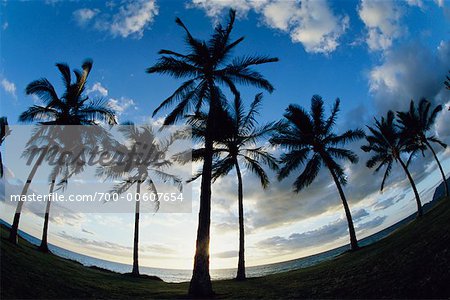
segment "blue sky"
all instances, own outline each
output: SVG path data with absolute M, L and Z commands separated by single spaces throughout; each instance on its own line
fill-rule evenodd
M 323 95 L 328 108 L 337 96 L 343 101 L 338 130 L 363 125 L 390 109 L 404 109 L 412 98 L 426 97 L 435 103 L 450 105 L 449 92 L 444 90 L 442 84 L 450 65 L 450 3 L 446 1 L 389 1 L 194 0 L 178 1 L 147 0 L 123 1 L 1 1 L 1 29 L 0 80 L 1 114 L 8 116 L 9 124 L 16 124 L 19 113 L 40 100 L 24 95 L 26 84 L 45 76 L 61 91 L 60 78 L 54 63 L 67 62 L 72 68 L 79 67 L 84 58 L 93 58 L 94 66 L 89 79 L 88 92 L 91 96 L 104 97 L 119 113 L 120 121 L 146 122 L 156 106 L 176 88 L 179 81 L 163 76 L 146 74 L 145 69 L 155 63 L 161 48 L 184 51 L 183 32 L 174 22 L 176 16 L 181 17 L 196 37 L 207 38 L 215 23 L 222 20 L 228 8 L 233 7 L 239 13 L 233 37 L 246 36 L 245 40 L 234 54 L 265 54 L 278 57 L 280 62 L 257 68 L 276 86 L 273 94 L 265 93 L 260 122 L 278 120 L 290 102 L 308 106 L 313 93 Z M 298 195 L 291 194 L 292 177 L 281 183 L 275 182 L 269 190 L 263 193 L 250 173 L 244 175 L 248 182 L 246 209 L 249 264 L 254 265 L 306 255 L 345 243 L 347 238 L 340 205 L 328 174 L 322 171 L 316 183 Z M 377 193 L 381 178 L 364 167 L 366 156 L 362 155 L 360 164 L 347 167 L 350 179 L 347 191 L 353 211 L 357 216 L 360 237 L 375 232 L 414 211 L 414 204 L 402 172 L 394 172 L 385 194 Z M 105 215 L 82 215 L 71 218 L 55 217 L 55 225 L 51 225 L 51 239 L 57 244 L 87 254 L 123 262 L 131 262 L 130 216 Z M 170 249 L 162 259 L 144 251 L 143 265 L 191 268 L 198 204 L 194 193 L 193 214 L 177 216 L 148 216 L 143 226 L 151 232 L 143 237 L 143 246 Z M 212 267 L 233 267 L 236 261 L 237 239 L 237 209 L 235 203 L 235 181 L 232 175 L 217 182 L 214 188 L 212 255 Z M 412 167 L 424 195 L 439 179 L 430 155 Z M 449 113 L 445 112 L 438 118 L 435 131 L 445 141 L 450 143 Z M 23 220 L 24 229 L 39 237 L 42 219 L 30 213 Z M 98 241 L 115 243 L 123 256 L 110 254 L 99 246 Z M 242 87 L 242 93 L 247 103 L 259 90 Z M 449 150 L 439 152 L 446 170 L 450 169 L 450 154 Z M 105 224 L 124 225 L 113 236 Z M 11 220 L 11 208 L 2 211 L 2 219 Z M 184 254 L 177 253 L 176 248 L 188 249 Z M 358 151 L 359 143 L 352 148 Z

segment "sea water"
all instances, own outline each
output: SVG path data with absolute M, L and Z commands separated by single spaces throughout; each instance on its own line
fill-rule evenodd
M 247 277 L 258 277 L 308 267 L 333 258 L 341 254 L 350 249 L 350 245 L 346 245 L 325 252 L 288 261 L 245 268 Z M 93 266 L 121 273 L 129 273 L 132 269 L 131 265 L 108 261 L 73 252 L 57 246 L 50 244 L 48 246 L 52 253 L 61 257 L 76 261 L 86 266 Z M 140 266 L 140 273 L 150 275 L 156 276 L 167 282 L 181 282 L 190 281 L 192 274 L 192 270 L 174 269 L 165 269 Z M 377 233 L 363 239 L 359 241 L 360 246 L 365 246 L 373 243 L 387 236 L 400 226 L 405 223 L 405 219 Z M 210 273 L 212 280 L 231 279 L 236 276 L 236 268 L 228 269 L 211 269 Z M 21 237 L 33 244 L 39 246 L 40 240 L 24 232 L 19 230 Z M 11 226 L 2 220 L 0 220 L 1 223 L 9 227 Z

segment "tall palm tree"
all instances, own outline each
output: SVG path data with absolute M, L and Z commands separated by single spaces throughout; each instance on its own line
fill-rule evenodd
M 388 111 L 386 118 L 382 117 L 380 121 L 375 118 L 375 127 L 367 126 L 371 134 L 366 136 L 368 144 L 361 147 L 362 150 L 366 152 L 374 152 L 373 156 L 368 160 L 366 164 L 368 168 L 372 168 L 378 165 L 374 172 L 378 172 L 381 168 L 386 167 L 380 189 L 383 190 L 387 177 L 390 175 L 394 162 L 398 162 L 401 166 L 406 174 L 414 192 L 418 211 L 418 217 L 422 216 L 423 212 L 419 194 L 413 179 L 406 164 L 401 157 L 402 153 L 409 152 L 408 143 L 402 139 L 398 128 L 395 123 L 395 116 L 392 111 Z
M 261 164 L 267 165 L 272 169 L 278 168 L 276 159 L 263 147 L 256 145 L 259 141 L 270 134 L 275 128 L 274 124 L 270 123 L 257 127 L 256 117 L 259 112 L 262 99 L 262 93 L 256 95 L 247 113 L 241 98 L 237 97 L 231 106 L 224 120 L 223 132 L 215 141 L 214 149 L 217 159 L 213 162 L 212 173 L 213 182 L 220 177 L 225 176 L 233 169 L 235 168 L 238 182 L 238 207 L 239 229 L 239 247 L 238 266 L 236 280 L 246 280 L 245 267 L 245 234 L 244 230 L 243 181 L 239 162 L 258 177 L 263 188 L 267 188 L 269 184 L 269 179 Z M 192 117 L 190 124 L 192 125 L 192 134 L 203 141 L 205 135 L 207 115 L 203 114 L 199 114 Z M 194 156 L 206 150 L 202 148 L 196 150 L 193 154 Z M 203 174 L 200 172 L 193 178 L 194 180 Z M 193 157 L 194 160 L 201 159 L 201 157 Z
M 444 184 L 446 197 L 449 196 L 448 186 L 445 174 L 436 153 L 430 143 L 430 142 L 437 143 L 445 149 L 447 145 L 433 135 L 426 135 L 432 128 L 439 112 L 443 109 L 442 105 L 437 105 L 431 112 L 431 103 L 425 99 L 421 99 L 417 108 L 417 110 L 413 100 L 411 100 L 409 111 L 403 112 L 397 112 L 397 116 L 400 127 L 400 131 L 401 139 L 408 142 L 411 152 L 411 157 L 419 150 L 423 151 L 428 148 L 432 153 L 440 171 Z
M 192 110 L 199 112 L 203 106 L 208 105 L 203 172 L 201 186 L 199 218 L 193 274 L 189 289 L 190 295 L 209 296 L 213 294 L 209 270 L 210 213 L 211 207 L 211 190 L 213 150 L 212 136 L 220 121 L 217 117 L 217 113 L 220 109 L 219 85 L 225 86 L 236 96 L 240 95 L 235 84 L 251 85 L 273 92 L 273 87 L 262 75 L 251 68 L 253 66 L 277 61 L 279 59 L 262 56 L 253 56 L 237 57 L 230 61 L 231 51 L 244 40 L 243 36 L 233 41 L 230 36 L 235 20 L 235 10 L 230 10 L 227 26 L 217 25 L 211 38 L 207 41 L 202 41 L 192 36 L 190 32 L 181 20 L 177 18 L 176 23 L 183 28 L 186 34 L 186 43 L 188 47 L 188 52 L 183 54 L 168 50 L 162 50 L 158 53 L 162 55 L 156 64 L 147 69 L 147 73 L 155 73 L 166 74 L 178 79 L 186 79 L 174 93 L 162 102 L 152 115 L 158 113 L 161 109 L 176 105 L 173 111 L 169 113 L 165 119 L 165 124 L 172 124 Z
M 357 155 L 352 151 L 344 148 L 337 147 L 340 145 L 344 146 L 346 143 L 355 141 L 364 137 L 364 133 L 361 129 L 349 130 L 339 135 L 332 131 L 335 124 L 339 108 L 340 100 L 336 99 L 330 115 L 326 120 L 324 114 L 324 102 L 320 96 L 314 95 L 311 101 L 311 112 L 307 112 L 302 108 L 296 105 L 290 105 L 287 109 L 284 115 L 285 119 L 281 123 L 277 132 L 270 140 L 271 144 L 281 146 L 287 150 L 288 152 L 281 155 L 281 162 L 283 165 L 278 174 L 278 179 L 281 180 L 285 178 L 302 164 L 306 164 L 305 168 L 297 178 L 294 184 L 294 191 L 298 192 L 312 183 L 316 177 L 322 165 L 327 167 L 335 183 L 341 198 L 347 220 L 350 237 L 350 242 L 352 250 L 358 249 L 358 244 L 353 223 L 350 209 L 342 187 L 347 183 L 347 179 L 343 169 L 335 159 L 346 160 L 352 163 L 356 163 L 358 159 Z
M 115 124 L 115 115 L 113 110 L 109 108 L 103 100 L 93 100 L 84 94 L 86 84 L 88 76 L 92 68 L 93 62 L 88 59 L 83 62 L 82 67 L 82 71 L 77 70 L 73 70 L 76 81 L 72 82 L 70 67 L 66 64 L 60 63 L 56 64 L 62 76 L 65 92 L 59 98 L 54 87 L 45 77 L 32 82 L 26 87 L 26 95 L 37 95 L 42 101 L 44 105 L 33 105 L 25 111 L 19 116 L 19 122 L 27 123 L 36 122 L 45 125 L 92 125 L 96 124 L 100 121 L 105 121 L 111 124 Z M 19 200 L 17 206 L 9 239 L 12 243 L 17 244 L 17 233 L 22 209 L 24 202 Z M 38 158 L 29 174 L 26 182 L 21 193 L 21 198 L 27 193 L 32 180 L 39 166 L 43 161 L 45 157 L 45 151 Z M 48 215 L 46 221 L 48 224 Z
M 123 194 L 135 185 L 136 186 L 135 203 L 135 221 L 133 251 L 133 261 L 132 276 L 139 276 L 138 252 L 139 244 L 139 229 L 141 188 L 144 183 L 148 191 L 158 197 L 158 192 L 155 183 L 158 179 L 178 186 L 180 191 L 182 187 L 181 181 L 178 177 L 165 172 L 164 170 L 172 165 L 172 162 L 166 158 L 169 148 L 173 142 L 172 138 L 169 142 L 158 141 L 155 136 L 153 129 L 149 126 L 144 126 L 138 127 L 131 123 L 126 123 L 118 129 L 126 138 L 126 143 L 114 142 L 113 147 L 120 153 L 128 154 L 132 152 L 140 154 L 134 157 L 132 161 L 127 161 L 124 165 L 123 163 L 106 165 L 97 170 L 97 175 L 107 177 L 105 178 L 122 181 L 113 187 L 110 193 Z M 159 199 L 155 203 L 155 211 L 159 210 Z

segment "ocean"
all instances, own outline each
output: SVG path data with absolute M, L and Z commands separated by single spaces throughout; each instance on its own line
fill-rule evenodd
M 303 268 L 317 264 L 324 261 L 332 259 L 350 249 L 349 244 L 341 247 L 317 254 L 288 261 L 278 263 L 249 267 L 245 268 L 247 277 L 258 277 Z M 113 262 L 92 257 L 73 252 L 57 246 L 49 244 L 49 248 L 52 253 L 61 257 L 76 261 L 86 266 L 94 266 L 121 273 L 126 273 L 131 272 L 132 266 L 125 264 Z M 190 280 L 192 275 L 192 270 L 154 268 L 141 266 L 140 273 L 159 277 L 166 282 L 185 282 Z M 360 246 L 365 246 L 373 243 L 387 236 L 403 224 L 411 220 L 411 216 L 377 233 L 363 239 L 359 241 Z M 211 269 L 210 273 L 212 280 L 231 279 L 235 277 L 236 273 L 236 268 L 229 269 Z M 38 246 L 40 244 L 40 240 L 20 230 L 20 236 L 31 243 Z M 11 226 L 2 220 L 0 220 L 1 223 L 9 227 Z

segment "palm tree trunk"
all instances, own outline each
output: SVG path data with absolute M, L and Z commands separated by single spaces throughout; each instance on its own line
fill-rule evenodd
M 407 167 L 401 159 L 399 156 L 398 160 L 405 172 L 409 180 L 412 187 L 413 191 L 414 192 L 417 206 L 417 217 L 421 217 L 423 215 L 423 211 L 421 203 L 420 197 L 413 179 Z
M 42 162 L 48 150 L 48 148 L 44 151 L 43 151 L 37 160 L 29 174 L 26 182 L 22 190 L 19 201 L 17 205 L 12 226 L 10 232 L 9 241 L 14 244 L 17 244 L 18 240 L 18 230 L 20 219 L 21 214 L 24 202 L 23 200 L 21 199 L 27 195 L 29 187 L 36 173 L 38 168 Z
M 49 252 L 47 240 L 48 233 L 49 215 L 51 200 L 50 198 L 53 192 L 55 183 L 55 179 L 53 179 L 50 186 L 49 193 L 49 198 L 47 199 L 45 216 L 44 221 L 43 233 L 40 246 L 39 245 L 39 250 L 43 252 L 48 253 Z
M 449 193 L 447 181 L 445 174 L 442 167 L 434 150 L 431 145 L 430 145 L 428 141 L 425 142 L 428 147 L 431 151 L 436 161 L 442 176 L 445 190 L 445 196 L 448 197 L 449 197 Z
M 238 264 L 237 275 L 236 280 L 246 280 L 245 267 L 245 243 L 244 220 L 243 196 L 243 183 L 241 173 L 238 162 L 236 159 L 235 165 L 238 181 L 238 206 L 239 228 L 239 251 Z
M 138 198 L 136 199 L 135 210 L 135 226 L 134 233 L 133 254 L 133 264 L 132 275 L 137 276 L 139 276 L 138 252 L 139 244 L 139 228 L 140 206 L 140 185 L 141 183 L 139 179 L 137 182 L 136 191 L 136 195 Z
M 207 121 L 207 125 L 205 135 L 205 153 L 202 174 L 200 199 L 199 218 L 197 233 L 196 248 L 194 259 L 194 263 L 193 274 L 190 283 L 189 290 L 189 294 L 193 296 L 208 297 L 214 294 L 212 287 L 209 269 L 209 251 L 210 237 L 211 193 L 212 171 L 213 149 L 213 136 L 215 117 L 215 89 L 213 82 L 209 82 L 210 90 L 212 95 L 210 101 L 210 106 Z
M 2 156 L 1 151 L 0 154 L 0 178 L 3 178 L 4 171 L 3 167 Z
M 329 168 L 331 174 L 334 180 L 341 198 L 345 213 L 348 225 L 349 230 L 350 240 L 351 250 L 355 250 L 359 249 L 359 247 L 356 235 L 352 218 L 350 209 L 341 185 L 335 173 Z

